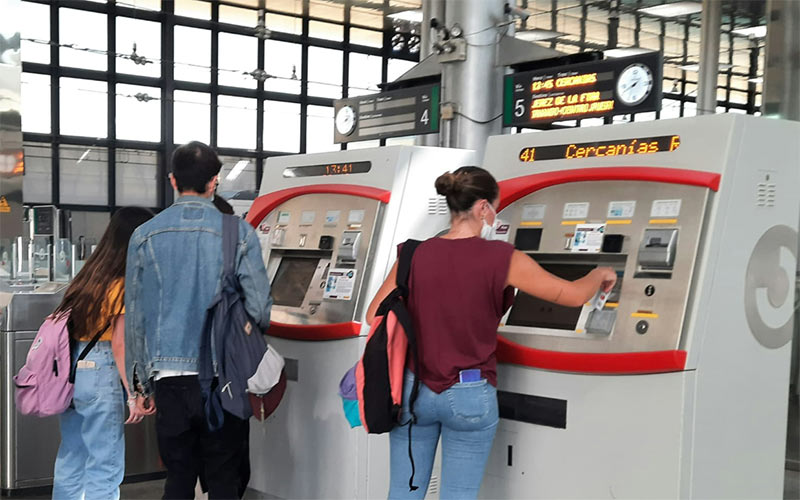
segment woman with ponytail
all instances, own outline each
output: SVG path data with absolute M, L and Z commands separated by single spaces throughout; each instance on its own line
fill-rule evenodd
M 414 407 L 416 418 L 410 447 L 416 469 L 416 490 L 410 490 L 408 480 L 413 470 L 409 454 L 409 432 L 404 426 L 391 431 L 391 476 L 389 498 L 425 498 L 438 442 L 442 440 L 442 470 L 440 499 L 468 499 L 477 497 L 499 418 L 496 391 L 496 349 L 498 324 L 512 302 L 514 288 L 533 296 L 561 305 L 581 306 L 601 288 L 610 291 L 618 278 L 612 268 L 597 268 L 584 277 L 570 283 L 547 272 L 532 259 L 506 242 L 489 240 L 498 224 L 499 187 L 492 175 L 480 167 L 463 167 L 436 179 L 436 191 L 446 198 L 451 214 L 451 227 L 445 235 L 425 241 L 415 250 L 410 273 L 408 307 L 417 337 L 419 364 L 416 374 L 407 369 L 404 388 L 402 423 L 411 419 L 407 405 L 415 376 L 421 379 L 420 389 Z M 367 321 L 372 322 L 379 305 L 395 286 L 397 267 L 396 263 L 367 310 Z

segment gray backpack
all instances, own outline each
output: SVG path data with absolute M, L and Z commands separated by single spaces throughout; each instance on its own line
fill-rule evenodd
M 221 290 L 207 308 L 199 357 L 199 380 L 203 393 L 207 421 L 210 431 L 221 429 L 224 421 L 223 410 L 241 419 L 247 419 L 253 414 L 247 391 L 247 382 L 255 373 L 267 349 L 264 333 L 246 311 L 241 287 L 235 270 L 235 261 L 239 224 L 237 216 L 223 215 L 222 231 L 223 249 L 223 269 Z

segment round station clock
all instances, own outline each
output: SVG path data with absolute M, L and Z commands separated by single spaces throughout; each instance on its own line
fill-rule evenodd
M 357 118 L 356 113 L 353 107 L 348 105 L 339 109 L 335 117 L 335 124 L 337 132 L 343 135 L 350 135 L 355 130 Z
M 633 106 L 641 103 L 649 96 L 654 84 L 654 78 L 651 70 L 646 65 L 638 63 L 634 63 L 623 70 L 620 74 L 617 81 L 616 88 L 617 94 L 621 102 L 629 106 Z

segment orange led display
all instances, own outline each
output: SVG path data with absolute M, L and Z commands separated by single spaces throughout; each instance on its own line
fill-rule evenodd
M 518 158 L 521 162 L 530 163 L 535 161 L 565 159 L 571 159 L 651 154 L 661 152 L 670 152 L 676 150 L 680 145 L 680 135 L 663 136 L 588 143 L 575 143 L 558 145 L 523 148 L 520 152 Z

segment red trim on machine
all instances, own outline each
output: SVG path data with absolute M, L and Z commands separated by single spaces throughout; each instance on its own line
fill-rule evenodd
M 384 203 L 388 203 L 391 196 L 391 191 L 368 186 L 341 184 L 318 184 L 316 185 L 298 186 L 277 191 L 258 197 L 254 202 L 246 218 L 247 222 L 255 227 L 259 223 L 271 212 L 281 204 L 295 197 L 308 194 L 320 194 L 320 193 L 349 195 L 378 200 Z
M 548 370 L 567 372 L 601 374 L 649 374 L 681 371 L 685 369 L 687 352 L 682 350 L 620 353 L 583 353 L 548 351 L 526 347 L 510 341 L 499 335 L 497 347 L 497 361 L 501 363 L 513 364 Z
M 598 167 L 539 173 L 500 181 L 500 200 L 499 211 L 519 199 L 543 188 L 566 183 L 588 181 L 613 181 L 617 180 L 658 182 L 706 187 L 714 191 L 718 191 L 722 175 L 715 173 L 682 169 L 651 167 Z
M 266 335 L 295 340 L 311 340 L 315 341 L 334 340 L 344 339 L 359 336 L 361 329 L 361 323 L 357 322 L 317 325 L 297 325 L 274 322 L 271 323 Z

